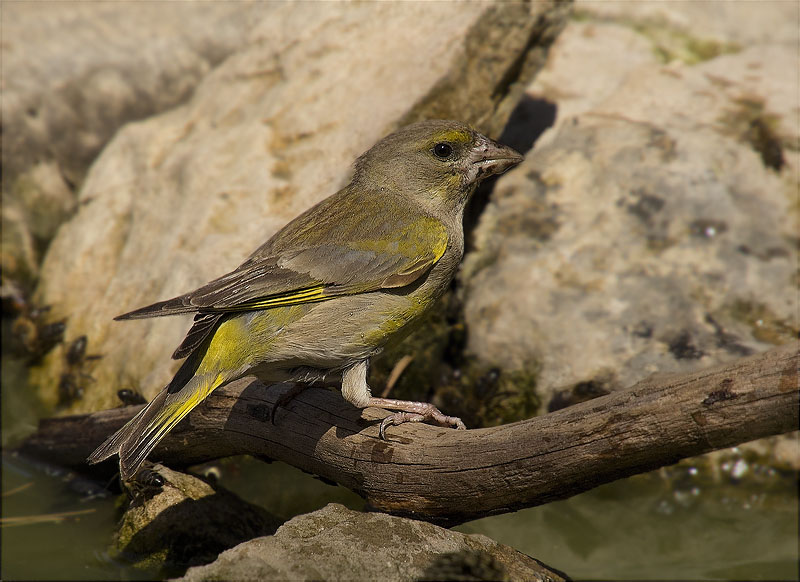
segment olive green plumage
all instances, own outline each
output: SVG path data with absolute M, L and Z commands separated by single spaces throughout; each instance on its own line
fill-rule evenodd
M 257 250 L 239 268 L 192 292 L 130 312 L 116 319 L 130 319 L 195 312 L 195 323 L 172 357 L 187 358 L 173 380 L 137 416 L 100 446 L 88 459 L 94 464 L 119 452 L 121 476 L 128 480 L 163 436 L 215 388 L 243 375 L 254 374 L 265 380 L 306 382 L 341 376 L 343 396 L 357 407 L 381 406 L 400 411 L 382 422 L 381 435 L 387 425 L 410 421 L 430 420 L 463 429 L 460 419 L 445 416 L 429 404 L 372 398 L 366 380 L 368 362 L 390 339 L 404 336 L 412 322 L 426 312 L 447 288 L 463 255 L 462 212 L 471 192 L 483 177 L 502 172 L 521 161 L 519 154 L 486 138 L 466 125 L 452 121 L 424 121 L 402 129 L 383 139 L 357 160 L 352 183 L 293 220 Z

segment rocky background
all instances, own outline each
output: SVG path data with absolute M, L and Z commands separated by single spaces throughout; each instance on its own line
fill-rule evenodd
M 547 396 L 559 388 L 588 382 L 608 390 L 629 385 L 654 372 L 689 370 L 764 350 L 797 337 L 798 155 L 797 6 L 772 4 L 773 10 L 739 3 L 643 3 L 634 10 L 603 2 L 579 4 L 574 18 L 555 45 L 546 68 L 526 90 L 528 99 L 553 103 L 558 110 L 554 126 L 543 135 L 524 164 L 499 181 L 475 234 L 475 247 L 462 268 L 469 353 L 502 369 L 519 369 L 534 361 L 540 365 L 538 388 Z
M 35 289 L 34 304 L 50 306 L 49 321 L 65 320 L 64 342 L 45 356 L 32 378 L 43 399 L 82 410 L 114 406 L 117 388 L 134 388 L 148 398 L 168 381 L 178 363 L 165 358 L 190 324 L 180 317 L 119 324 L 113 315 L 194 288 L 232 268 L 287 221 L 346 182 L 353 158 L 393 128 L 423 117 L 463 118 L 524 151 L 551 124 L 523 165 L 499 180 L 489 202 L 479 194 L 472 210 L 478 224 L 443 328 L 434 321 L 376 370 L 375 387 L 404 354 L 414 357 L 397 390 L 436 385 L 441 399 L 458 401 L 460 391 L 480 383 L 486 393 L 527 390 L 527 413 L 545 409 L 563 389 L 597 393 L 629 385 L 653 372 L 687 370 L 766 349 L 797 336 L 798 165 L 797 6 L 786 4 L 627 4 L 580 2 L 540 74 L 533 79 L 567 9 L 465 5 L 455 14 L 445 6 L 244 4 L 197 11 L 174 5 L 11 4 L 5 25 L 3 290 L 15 284 L 20 294 Z M 69 366 L 68 349 L 82 335 L 97 359 L 75 394 L 58 394 L 57 385 Z M 463 411 L 479 424 L 510 419 L 474 410 Z
M 183 3 L 6 3 L 3 7 L 3 68 L 2 285 L 5 327 L 12 329 L 16 346 L 31 362 L 30 383 L 49 410 L 82 411 L 118 406 L 120 388 L 152 397 L 178 368 L 168 357 L 190 325 L 187 317 L 113 323 L 113 316 L 198 286 L 234 267 L 289 219 L 346 184 L 353 159 L 385 134 L 409 122 L 429 117 L 461 118 L 526 153 L 526 162 L 477 193 L 467 220 L 469 248 L 458 282 L 428 323 L 374 367 L 371 383 L 379 394 L 401 361 L 404 372 L 391 382 L 392 395 L 432 399 L 473 426 L 509 422 L 628 386 L 655 372 L 689 371 L 754 353 L 797 338 L 800 156 L 799 5 L 791 2 L 586 2 L 523 4 L 369 3 L 348 4 L 210 3 L 202 9 Z M 778 466 L 800 467 L 797 435 L 756 445 Z M 478 548 L 458 541 L 452 552 Z
M 578 2 L 573 18 L 553 47 L 545 70 L 532 82 L 507 130 L 518 136 L 527 112 L 541 112 L 543 103 L 554 105 L 557 117 L 521 166 L 499 180 L 474 235 L 475 246 L 461 272 L 468 355 L 500 370 L 521 370 L 534 363 L 537 367 L 536 393 L 550 410 L 630 385 L 652 373 L 686 371 L 745 356 L 797 338 L 800 327 L 798 259 L 800 244 L 800 109 L 799 6 L 780 3 L 642 3 Z M 800 450 L 796 434 L 771 441 L 772 463 L 800 469 Z

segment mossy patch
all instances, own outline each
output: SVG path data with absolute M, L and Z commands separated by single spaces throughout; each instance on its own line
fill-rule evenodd
M 256 537 L 273 534 L 280 524 L 279 520 L 261 508 L 245 502 L 227 491 L 215 488 L 196 477 L 176 472 L 161 466 L 140 473 L 157 473 L 160 478 L 157 488 L 145 483 L 151 491 L 143 495 L 139 484 L 133 489 L 134 500 L 123 514 L 111 553 L 115 558 L 127 561 L 148 572 L 158 572 L 160 577 L 170 577 L 182 575 L 188 567 L 210 563 L 224 550 Z
M 739 44 L 715 39 L 697 37 L 685 30 L 673 25 L 662 18 L 647 18 L 639 20 L 631 17 L 599 17 L 585 10 L 577 9 L 572 16 L 574 20 L 582 22 L 604 22 L 613 23 L 633 29 L 651 42 L 653 51 L 660 61 L 664 63 L 679 61 L 692 65 L 707 61 L 722 55 L 739 52 L 742 48 Z
M 464 35 L 464 43 L 450 69 L 450 74 L 446 75 L 399 120 L 397 126 L 401 127 L 423 119 L 460 119 L 488 135 L 498 135 L 528 84 L 546 63 L 549 48 L 566 23 L 572 7 L 571 2 L 559 2 L 543 10 L 536 19 L 531 19 L 531 9 L 526 3 L 497 3 L 485 12 Z M 481 88 L 469 90 L 464 88 Z
M 535 416 L 540 408 L 541 400 L 536 391 L 539 367 L 534 367 L 530 370 L 520 370 L 504 371 L 499 368 L 470 359 L 461 367 L 453 370 L 448 382 L 439 389 L 438 396 L 442 406 L 452 414 L 456 414 L 462 418 L 468 427 L 478 427 L 495 426 L 514 422 Z

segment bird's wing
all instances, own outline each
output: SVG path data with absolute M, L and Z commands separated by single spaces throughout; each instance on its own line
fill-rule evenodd
M 401 219 L 388 204 L 384 210 L 370 214 L 368 221 L 356 222 L 344 220 L 331 228 L 317 228 L 311 236 L 303 236 L 302 222 L 288 225 L 285 237 L 278 237 L 271 254 L 256 254 L 234 271 L 190 293 L 124 314 L 116 319 L 141 318 L 192 312 L 219 313 L 253 310 L 323 301 L 339 296 L 402 287 L 411 284 L 430 269 L 444 254 L 448 241 L 446 228 L 440 221 L 430 216 L 417 214 L 414 218 Z M 327 237 L 320 241 L 322 233 Z

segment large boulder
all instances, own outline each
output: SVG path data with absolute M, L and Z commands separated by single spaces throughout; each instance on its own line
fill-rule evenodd
M 212 564 L 190 568 L 181 580 L 187 582 L 219 580 L 372 580 L 398 581 L 415 580 L 519 580 L 554 582 L 565 580 L 565 576 L 526 555 L 482 535 L 461 533 L 424 522 L 377 513 L 364 513 L 351 510 L 339 504 L 329 504 L 323 509 L 293 518 L 278 529 L 275 535 L 253 539 L 223 553 Z
M 244 42 L 250 24 L 273 8 L 269 3 L 214 3 L 201 10 L 187 3 L 92 3 L 14 2 L 3 6 L 3 92 L 2 107 L 3 131 L 3 242 L 2 265 L 4 279 L 15 280 L 27 287 L 35 278 L 41 253 L 61 223 L 74 213 L 78 189 L 91 162 L 120 126 L 131 120 L 148 117 L 185 101 L 205 75 Z
M 785 4 L 749 5 L 749 11 L 766 11 L 776 34 L 760 36 L 746 50 L 738 45 L 744 32 L 740 13 L 730 35 L 705 39 L 690 36 L 701 31 L 691 28 L 672 29 L 662 21 L 661 35 L 653 39 L 655 4 L 642 14 L 614 15 L 609 2 L 580 4 L 582 19 L 570 23 L 554 47 L 547 67 L 528 89 L 528 99 L 555 103 L 557 119 L 519 168 L 500 179 L 475 233 L 475 251 L 467 256 L 462 273 L 469 354 L 485 365 L 504 370 L 535 369 L 538 373 L 538 391 L 548 400 L 559 392 L 558 405 L 629 385 L 654 372 L 685 371 L 736 358 L 797 337 L 798 169 L 798 90 L 795 77 L 785 72 L 798 70 L 796 18 L 785 20 Z M 714 40 L 720 50 L 688 56 L 656 50 L 671 29 L 672 38 L 696 48 Z M 691 24 L 693 9 L 705 14 L 704 4 L 690 3 L 676 9 L 672 3 L 657 6 Z M 746 9 L 730 5 L 724 13 Z

